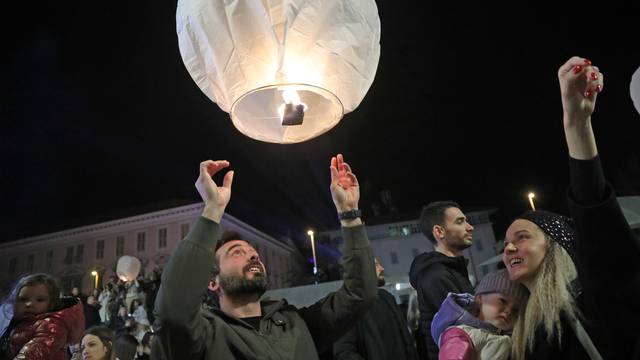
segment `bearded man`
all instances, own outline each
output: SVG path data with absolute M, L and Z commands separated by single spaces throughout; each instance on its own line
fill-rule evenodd
M 343 261 L 345 271 L 343 287 L 310 306 L 298 309 L 284 301 L 259 301 L 267 287 L 267 270 L 254 246 L 235 233 L 227 233 L 221 238 L 220 221 L 230 198 L 234 171 L 225 173 L 222 186 L 217 186 L 211 176 L 229 166 L 229 162 L 225 160 L 203 162 L 200 166 L 200 175 L 195 185 L 204 202 L 204 211 L 190 233 L 178 246 L 164 270 L 156 305 L 160 325 L 152 354 L 152 358 L 173 359 L 318 359 L 318 353 L 327 349 L 365 313 L 376 298 L 376 279 L 373 255 L 358 209 L 359 185 L 348 164 L 344 163 L 341 154 L 331 158 L 331 193 L 341 223 L 345 247 Z M 218 296 L 219 308 L 204 309 L 200 304 L 207 287 Z

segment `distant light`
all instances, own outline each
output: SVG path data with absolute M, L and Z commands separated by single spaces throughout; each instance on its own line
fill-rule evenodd
M 313 236 L 314 232 L 312 230 L 308 230 L 307 233 L 307 235 L 312 236 Z
M 93 270 L 95 271 L 91 271 L 91 275 L 93 276 L 97 276 L 98 275 L 97 271 Z
M 528 194 L 528 197 L 531 199 L 535 197 L 535 194 L 532 192 Z
M 396 291 L 399 291 L 401 289 L 401 285 L 398 283 L 396 283 L 395 286 Z

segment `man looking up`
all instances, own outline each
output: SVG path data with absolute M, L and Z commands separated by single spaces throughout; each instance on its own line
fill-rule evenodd
M 343 259 L 345 269 L 343 286 L 311 306 L 299 309 L 287 304 L 286 300 L 261 302 L 260 298 L 267 288 L 267 270 L 255 248 L 249 243 L 238 236 L 229 236 L 220 242 L 220 221 L 230 198 L 234 172 L 230 171 L 225 174 L 222 186 L 217 186 L 211 177 L 230 165 L 226 160 L 202 162 L 196 187 L 204 202 L 204 210 L 191 232 L 178 246 L 164 270 L 156 305 L 160 326 L 154 349 L 156 358 L 177 359 L 318 359 L 317 353 L 326 349 L 355 323 L 368 309 L 376 298 L 376 281 L 373 254 L 358 210 L 359 184 L 348 164 L 344 163 L 342 155 L 331 158 L 331 194 L 341 222 L 345 247 Z M 201 305 L 206 286 L 219 296 L 219 308 L 203 309 Z
M 421 227 L 424 234 L 434 245 L 434 251 L 421 254 L 414 259 L 409 272 L 410 283 L 417 291 L 420 315 L 419 324 L 419 330 L 424 337 L 429 359 L 438 359 L 438 348 L 431 336 L 431 321 L 449 292 L 458 293 L 462 292 L 473 293 L 473 287 L 468 279 L 467 261 L 461 252 L 472 245 L 472 239 L 473 227 L 468 221 L 457 203 L 450 201 L 437 201 L 429 204 L 423 209 L 420 217 Z

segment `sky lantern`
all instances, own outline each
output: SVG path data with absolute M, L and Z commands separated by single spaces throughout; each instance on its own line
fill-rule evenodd
M 630 92 L 633 103 L 639 114 L 640 112 L 640 67 L 633 73 L 632 78 L 630 86 Z
M 126 255 L 120 257 L 117 262 L 116 273 L 119 278 L 124 281 L 127 282 L 136 280 L 141 268 L 141 264 L 140 260 L 135 257 Z
M 346 113 L 353 111 L 363 99 L 374 79 L 380 54 L 380 23 L 375 0 L 179 0 L 176 15 L 179 48 L 184 63 L 192 78 L 202 91 L 223 110 L 229 113 L 234 126 L 245 135 L 261 141 L 276 143 L 297 143 L 319 136 L 336 125 Z

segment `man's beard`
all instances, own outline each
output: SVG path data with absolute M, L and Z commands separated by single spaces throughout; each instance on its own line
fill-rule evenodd
M 243 271 L 243 275 L 231 275 L 227 276 L 222 274 L 219 275 L 220 287 L 226 295 L 237 296 L 257 295 L 259 297 L 265 293 L 268 287 L 268 279 L 265 273 L 253 273 L 253 278 L 249 280 L 246 276 L 246 271 Z M 246 268 L 248 271 L 249 264 Z

